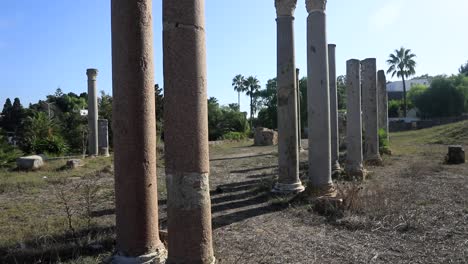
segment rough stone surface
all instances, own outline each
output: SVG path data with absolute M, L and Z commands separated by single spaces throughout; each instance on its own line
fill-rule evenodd
M 113 94 L 113 117 L 115 189 L 116 223 L 116 253 L 113 263 L 127 263 L 127 259 L 136 263 L 157 263 L 154 257 L 161 255 L 160 260 L 165 259 L 164 246 L 159 238 L 158 207 L 156 165 L 156 131 L 154 85 L 152 0 L 127 1 L 123 0 L 112 0 L 111 5 L 112 58 Z M 141 256 L 146 256 L 141 260 Z
M 453 145 L 448 147 L 448 153 L 446 157 L 446 163 L 449 164 L 462 164 L 466 162 L 465 159 L 465 152 L 463 146 L 459 145 Z
M 295 7 L 296 0 L 276 0 L 275 5 L 278 13 L 277 22 L 277 89 L 278 127 L 278 169 L 279 173 L 278 182 L 272 191 L 284 193 L 303 191 L 304 189 L 299 178 L 299 165 L 297 103 L 297 92 L 294 41 L 294 18 L 293 16 L 294 8 L 286 13 L 282 12 L 281 8 L 288 7 Z
M 331 194 L 332 190 L 331 155 L 330 112 L 328 61 L 328 51 L 326 33 L 326 16 L 325 12 L 315 12 L 317 7 L 324 11 L 326 1 L 307 1 L 307 8 L 309 12 L 307 20 L 307 61 L 308 91 L 307 97 L 308 105 L 308 114 L 309 166 L 308 176 L 309 180 L 308 188 L 313 189 L 323 189 L 327 188 Z M 309 193 L 314 194 L 314 192 Z
M 389 138 L 389 134 L 388 111 L 388 94 L 386 86 L 387 84 L 385 72 L 383 70 L 379 70 L 377 74 L 377 78 L 378 86 L 377 84 L 378 92 L 377 90 L 378 98 L 378 115 L 379 129 L 383 129 L 387 134 L 387 139 Z
M 362 61 L 361 63 L 362 79 L 361 83 L 362 87 L 362 108 L 364 136 L 364 159 L 367 164 L 377 165 L 381 164 L 382 160 L 380 156 L 379 149 L 378 126 L 378 113 L 377 90 L 377 83 L 376 58 L 370 58 Z
M 66 163 L 66 167 L 70 169 L 75 169 L 81 166 L 83 166 L 82 160 L 80 159 L 68 159 Z
M 97 91 L 97 87 L 96 82 L 98 71 L 97 69 L 87 69 L 88 83 L 88 154 L 92 156 L 98 155 L 98 112 Z
M 268 146 L 277 145 L 278 143 L 278 134 L 276 131 L 269 129 L 261 127 L 257 127 L 255 130 L 254 135 L 254 145 L 257 146 Z
M 194 263 L 207 264 L 215 261 L 212 243 L 211 210 L 209 180 L 209 159 L 207 97 L 206 39 L 205 26 L 205 0 L 189 1 L 183 1 L 163 0 L 163 53 L 165 101 L 165 154 L 168 196 L 167 200 L 168 206 L 167 214 L 169 239 L 168 244 L 168 264 L 175 263 Z
M 353 59 L 347 61 L 346 89 L 347 99 L 346 132 L 347 156 L 346 160 L 345 171 L 349 178 L 354 178 L 358 175 L 364 175 L 362 144 L 362 127 L 361 104 L 361 74 L 360 61 Z
M 39 169 L 44 166 L 45 162 L 43 156 L 39 155 L 30 155 L 32 156 L 28 156 L 17 158 L 16 162 L 18 169 L 23 170 L 35 170 Z

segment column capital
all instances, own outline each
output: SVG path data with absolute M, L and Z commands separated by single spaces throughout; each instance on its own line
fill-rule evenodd
M 296 9 L 297 0 L 275 0 L 275 6 L 277 14 L 278 17 L 285 16 L 292 16 L 294 15 L 295 7 Z
M 96 69 L 87 69 L 86 73 L 89 79 L 90 78 L 96 78 L 98 73 L 98 70 Z
M 306 0 L 306 8 L 308 13 L 314 12 L 315 11 L 319 11 L 324 12 L 326 9 L 327 0 Z

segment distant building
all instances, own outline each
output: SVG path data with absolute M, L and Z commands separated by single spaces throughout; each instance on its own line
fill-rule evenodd
M 403 82 L 401 81 L 397 81 L 395 82 L 391 82 L 387 83 L 388 100 L 399 100 L 403 99 Z M 431 82 L 431 80 L 427 78 L 423 78 L 419 79 L 405 80 L 405 81 L 407 92 L 409 92 L 414 85 L 422 85 L 429 86 Z

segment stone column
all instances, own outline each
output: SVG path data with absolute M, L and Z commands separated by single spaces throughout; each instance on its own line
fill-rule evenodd
M 309 179 L 308 192 L 313 196 L 334 196 L 336 193 L 331 176 L 331 155 L 330 112 L 330 108 L 328 62 L 328 58 L 326 32 L 326 0 L 306 0 L 306 7 L 309 14 L 307 20 L 307 35 L 308 89 L 308 125 L 309 155 Z
M 300 81 L 299 77 L 300 69 L 298 68 L 296 68 L 296 84 L 297 104 L 297 113 L 298 137 L 298 151 L 300 152 L 304 151 L 301 140 L 302 139 L 302 135 L 301 118 L 301 98 L 300 85 Z
M 330 96 L 330 115 L 331 137 L 331 159 L 332 171 L 337 172 L 341 171 L 339 160 L 339 141 L 338 118 L 338 101 L 337 92 L 336 69 L 336 55 L 335 57 L 336 45 L 334 44 L 329 44 L 328 47 L 329 76 Z
M 154 84 L 152 9 L 152 0 L 111 0 L 112 55 L 113 99 L 114 164 L 115 170 L 116 227 L 117 239 L 116 252 L 111 263 L 164 263 L 167 253 L 159 237 L 156 165 L 156 130 Z
M 278 118 L 278 141 L 279 179 L 272 191 L 280 193 L 287 193 L 302 192 L 304 188 L 299 178 L 298 132 L 297 117 L 297 103 L 295 61 L 294 38 L 294 19 L 293 15 L 296 7 L 297 0 L 275 0 L 275 5 L 277 13 L 277 84 Z
M 98 124 L 99 130 L 98 128 L 99 148 L 99 155 L 106 156 L 104 157 L 108 157 L 110 156 L 109 151 L 109 146 L 108 127 L 108 120 L 106 119 L 100 119 L 98 120 Z
M 361 63 L 362 77 L 362 94 L 363 110 L 362 108 L 363 115 L 364 137 L 364 159 L 366 164 L 373 165 L 380 165 L 382 161 L 379 152 L 378 123 L 378 119 L 377 115 L 378 111 L 377 92 L 377 82 L 376 59 L 374 58 L 364 59 Z
M 209 179 L 208 117 L 207 110 L 207 82 L 205 26 L 205 7 L 204 0 L 187 0 L 183 1 L 163 0 L 163 41 L 165 104 L 165 152 L 168 199 L 168 250 L 169 254 L 167 263 L 198 263 L 202 264 L 215 262 L 212 243 L 211 209 Z
M 362 136 L 362 126 L 361 103 L 361 66 L 359 60 L 352 59 L 347 61 L 346 89 L 347 101 L 347 116 L 346 137 L 347 153 L 345 169 L 348 178 L 362 180 L 365 178 L 365 171 L 363 167 Z
M 379 120 L 379 129 L 383 129 L 387 134 L 387 140 L 389 136 L 388 115 L 388 95 L 386 87 L 386 76 L 384 71 L 380 70 L 377 75 L 378 88 L 377 90 L 378 96 L 379 102 L 378 100 Z
M 97 69 L 87 69 L 88 85 L 88 154 L 91 156 L 98 156 L 98 113 L 97 92 L 97 87 L 96 82 L 98 71 Z

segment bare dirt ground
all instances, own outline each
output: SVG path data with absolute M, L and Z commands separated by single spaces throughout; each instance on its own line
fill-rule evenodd
M 443 160 L 447 150 L 446 142 L 429 142 L 420 131 L 392 134 L 391 140 L 392 156 L 384 156 L 384 167 L 370 167 L 369 179 L 364 183 L 337 181 L 339 192 L 344 199 L 345 208 L 325 215 L 315 212 L 311 204 L 291 201 L 291 197 L 274 197 L 269 192 L 277 176 L 277 155 L 274 147 L 253 147 L 250 142 L 238 142 L 211 146 L 211 187 L 214 247 L 218 263 L 468 263 L 468 164 L 458 165 L 444 165 Z M 0 181 L 0 263 L 97 263 L 111 254 L 114 246 L 113 176 L 110 161 L 97 160 L 73 173 L 64 173 L 54 169 L 50 175 L 45 171 L 27 175 L 4 173 L 9 180 Z M 160 166 L 158 170 L 160 201 L 160 220 L 162 229 L 166 227 L 164 169 Z M 307 168 L 307 152 L 301 152 L 301 176 L 306 182 Z M 67 206 L 72 216 L 67 217 Z M 44 176 L 49 177 L 45 182 L 41 182 Z M 93 200 L 82 199 L 91 195 Z M 34 181 L 27 180 L 34 176 Z

